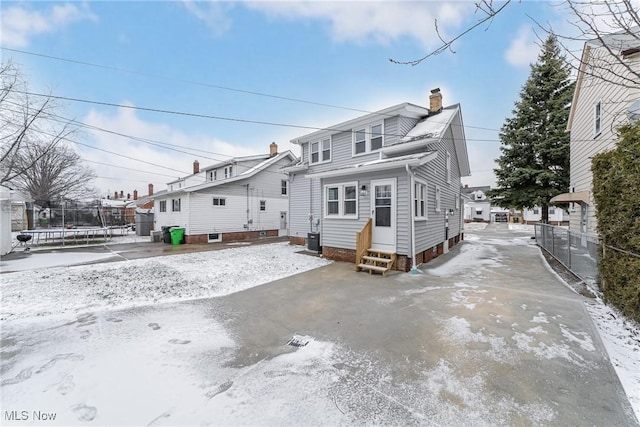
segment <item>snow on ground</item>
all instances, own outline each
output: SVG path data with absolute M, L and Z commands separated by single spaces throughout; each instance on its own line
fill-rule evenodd
M 283 243 L 279 243 L 150 258 L 122 262 L 69 267 L 58 267 L 2 274 L 0 288 L 0 320 L 4 320 L 117 307 L 119 308 L 199 298 L 223 296 L 328 264 L 328 260 L 296 253 L 304 248 Z
M 45 255 L 39 254 L 31 256 L 31 254 L 23 258 L 14 259 L 9 261 L 5 259 L 0 259 L 0 270 L 4 271 L 17 272 L 31 270 L 82 264 L 94 262 L 113 257 L 115 253 L 102 253 L 80 252 L 74 252 L 72 258 L 69 253 L 61 252 L 49 253 Z
M 463 227 L 463 231 L 476 230 L 482 230 L 486 228 L 488 224 L 487 223 L 479 222 L 472 222 L 468 223 L 465 223 Z
M 622 384 L 637 417 L 640 421 L 640 328 L 631 321 L 626 319 L 614 309 L 604 304 L 600 297 L 586 303 L 586 307 L 598 330 L 613 366 Z
M 531 224 L 530 224 L 508 223 L 508 229 L 511 231 L 527 231 L 534 232 L 535 225 Z

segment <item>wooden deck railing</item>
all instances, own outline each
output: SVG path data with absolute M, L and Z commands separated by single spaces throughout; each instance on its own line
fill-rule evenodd
M 371 246 L 372 230 L 372 220 L 370 217 L 360 232 L 356 232 L 356 258 L 355 262 L 356 270 L 357 272 L 361 269 L 357 266 L 361 263 L 362 258 L 370 247 Z

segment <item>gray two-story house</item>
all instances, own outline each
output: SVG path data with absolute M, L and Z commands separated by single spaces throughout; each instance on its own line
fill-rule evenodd
M 301 158 L 299 162 L 283 169 L 288 173 L 291 191 L 289 202 L 290 222 L 290 239 L 292 243 L 304 244 L 308 236 L 319 240 L 323 255 L 330 259 L 355 262 L 357 269 L 386 273 L 391 268 L 405 271 L 438 255 L 462 239 L 461 176 L 468 176 L 470 172 L 460 104 L 442 107 L 442 96 L 438 88 L 431 92 L 429 108 L 407 103 L 397 105 L 302 136 L 291 141 L 301 147 Z

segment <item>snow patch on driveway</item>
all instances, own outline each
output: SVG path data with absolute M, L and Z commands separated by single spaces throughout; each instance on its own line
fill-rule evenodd
M 6 320 L 109 308 L 121 308 L 192 299 L 223 296 L 329 264 L 325 259 L 298 254 L 301 248 L 284 243 L 272 244 L 150 258 L 124 262 L 71 267 L 61 267 L 3 274 L 0 288 L 2 304 L 0 311 L 0 320 Z

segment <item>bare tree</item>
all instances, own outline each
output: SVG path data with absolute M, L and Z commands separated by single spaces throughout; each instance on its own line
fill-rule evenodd
M 434 21 L 435 29 L 439 39 L 442 43 L 439 47 L 428 53 L 422 57 L 414 60 L 402 61 L 391 58 L 388 59 L 394 63 L 404 65 L 410 65 L 415 66 L 432 56 L 438 55 L 448 50 L 454 53 L 453 48 L 453 44 L 458 40 L 482 25 L 482 24 L 486 23 L 490 24 L 491 20 L 507 7 L 511 2 L 511 0 L 507 0 L 497 8 L 494 5 L 493 0 L 482 0 L 474 4 L 476 5 L 476 12 L 481 16 L 473 25 L 467 28 L 454 37 L 447 40 L 445 40 L 440 31 L 437 18 Z
M 565 8 L 571 15 L 569 23 L 573 30 L 569 33 L 556 31 L 550 23 L 545 23 L 533 16 L 529 16 L 543 33 L 538 37 L 541 43 L 550 35 L 554 35 L 561 47 L 567 54 L 570 65 L 576 70 L 604 81 L 631 88 L 640 88 L 640 70 L 627 60 L 629 55 L 637 54 L 640 47 L 640 13 L 631 0 L 564 0 L 557 3 L 557 8 Z M 445 40 L 440 33 L 437 20 L 434 23 L 438 35 L 442 43 L 439 47 L 420 58 L 407 61 L 389 60 L 395 64 L 418 65 L 430 57 L 448 50 L 454 53 L 453 44 L 462 37 L 486 23 L 487 27 L 512 1 L 508 0 L 495 7 L 493 0 L 481 0 L 475 4 L 476 12 L 481 16 L 473 25 L 469 26 L 452 38 Z M 597 55 L 596 60 L 592 57 L 587 67 L 586 59 L 588 54 Z M 583 49 L 584 42 L 587 48 Z
M 640 17 L 638 9 L 634 7 L 631 0 L 608 0 L 604 1 L 576 0 L 566 0 L 562 3 L 573 17 L 569 22 L 574 34 L 555 31 L 551 24 L 538 22 L 534 17 L 530 17 L 543 32 L 556 35 L 559 44 L 567 54 L 570 65 L 584 75 L 594 77 L 598 80 L 634 89 L 640 88 L 640 68 L 627 58 L 640 52 Z
M 77 152 L 61 141 L 53 146 L 46 142 L 34 142 L 24 145 L 14 158 L 15 168 L 23 171 L 10 182 L 17 189 L 29 194 L 37 205 L 46 206 L 52 203 L 56 203 L 62 199 L 81 198 L 93 193 L 90 183 L 95 176 L 94 172 L 84 165 L 83 161 Z
M 55 148 L 58 143 L 73 133 L 75 128 L 68 123 L 62 123 L 51 115 L 57 107 L 49 97 L 39 97 L 35 99 L 29 96 L 28 87 L 17 66 L 10 61 L 0 64 L 0 185 L 10 182 L 30 168 L 40 159 L 34 157 L 31 163 L 26 163 L 20 157 L 21 152 L 32 143 L 44 144 L 40 151 L 42 155 Z

